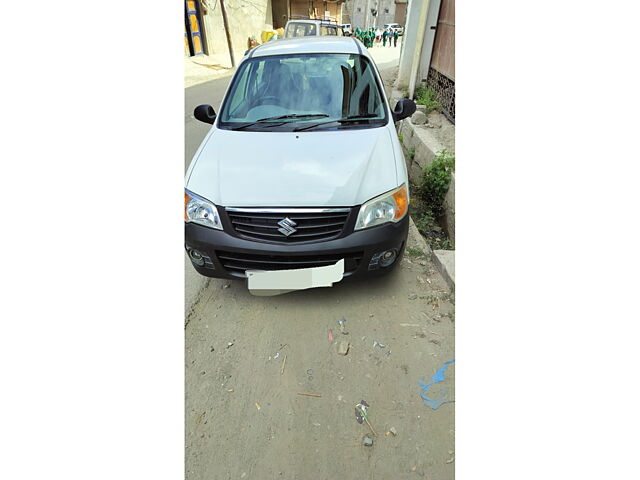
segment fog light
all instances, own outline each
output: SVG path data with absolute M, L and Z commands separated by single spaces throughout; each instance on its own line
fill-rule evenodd
M 380 268 L 380 267 L 385 268 L 391 266 L 395 261 L 397 257 L 398 251 L 397 249 L 390 249 L 390 250 L 379 252 L 373 255 L 368 266 L 368 270 L 376 270 Z
M 383 253 L 379 260 L 379 263 L 381 267 L 387 267 L 393 264 L 396 259 L 397 255 L 397 250 L 393 249 L 387 251 Z
M 189 251 L 189 256 L 191 260 L 195 265 L 200 266 L 204 266 L 205 262 L 205 260 L 202 254 L 196 250 L 192 249 L 190 250 Z

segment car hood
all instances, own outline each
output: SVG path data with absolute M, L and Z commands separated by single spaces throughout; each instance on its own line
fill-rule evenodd
M 218 205 L 229 207 L 297 207 L 356 206 L 399 185 L 394 151 L 389 130 L 386 126 L 377 128 L 312 132 L 254 132 L 213 129 L 199 150 L 187 174 L 187 189 L 208 199 Z

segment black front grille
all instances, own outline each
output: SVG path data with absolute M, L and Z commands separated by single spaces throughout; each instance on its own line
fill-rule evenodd
M 338 237 L 343 231 L 351 210 L 345 209 L 346 211 L 300 213 L 295 211 L 285 211 L 281 213 L 267 212 L 253 212 L 226 210 L 227 214 L 234 230 L 241 236 L 261 241 L 280 243 L 293 243 L 321 241 Z M 293 228 L 297 231 L 288 236 L 278 231 L 283 227 L 277 223 L 287 218 L 292 221 Z
M 261 255 L 222 251 L 216 251 L 217 257 L 225 269 L 231 273 L 245 275 L 245 270 L 261 270 L 268 271 L 307 268 L 325 266 L 331 265 L 336 263 L 341 259 L 345 259 L 344 273 L 351 273 L 357 269 L 363 256 L 363 252 L 356 252 L 344 254 L 333 254 L 294 256 L 295 255 Z

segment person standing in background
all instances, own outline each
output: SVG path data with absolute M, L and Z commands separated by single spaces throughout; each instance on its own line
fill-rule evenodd
M 386 30 L 385 29 L 382 35 L 383 45 L 385 48 L 386 46 L 388 35 L 388 31 Z
M 397 30 L 393 32 L 395 33 L 394 34 L 393 36 L 394 48 L 395 46 L 396 48 L 399 35 L 398 31 Z

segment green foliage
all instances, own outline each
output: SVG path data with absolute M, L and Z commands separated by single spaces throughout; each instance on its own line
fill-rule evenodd
M 434 250 L 454 250 L 454 246 L 450 240 L 446 238 L 446 234 L 442 233 L 437 221 L 435 216 L 432 210 L 427 209 L 422 211 L 413 217 L 417 228 L 423 235 L 430 248 Z
M 443 149 L 436 157 L 435 160 L 424 169 L 419 187 L 419 192 L 422 198 L 425 202 L 426 209 L 431 211 L 434 216 L 439 216 L 443 210 L 443 204 L 445 196 L 448 191 L 452 173 L 455 167 L 455 158 L 453 154 Z
M 410 147 L 407 151 L 407 153 L 409 157 L 410 161 L 413 161 L 415 156 L 415 147 Z
M 430 247 L 434 250 L 456 250 L 453 244 L 448 238 L 444 239 L 434 238 L 427 238 L 427 241 Z
M 432 111 L 440 111 L 442 107 L 436 96 L 436 92 L 432 89 L 426 87 L 421 85 L 416 88 L 414 96 L 415 102 L 418 104 L 425 105 L 428 114 Z
M 433 226 L 437 225 L 436 218 L 431 210 L 427 210 L 422 212 L 422 213 L 415 221 L 416 226 L 420 232 L 430 231 L 433 227 Z
M 403 143 L 403 134 L 399 134 L 398 137 L 399 140 L 402 145 Z
M 414 247 L 406 247 L 405 252 L 409 257 L 420 258 L 427 258 L 427 256 L 421 249 Z

